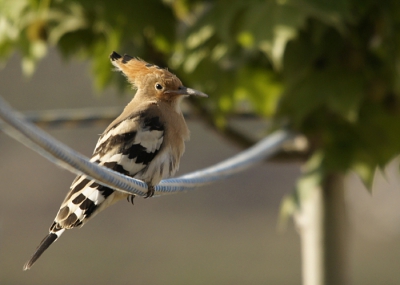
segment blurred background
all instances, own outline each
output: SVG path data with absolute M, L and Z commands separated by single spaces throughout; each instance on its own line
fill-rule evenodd
M 116 107 L 122 109 L 134 94 L 122 76 L 112 71 L 108 56 L 112 50 L 140 57 L 150 62 L 169 67 L 187 85 L 208 93 L 210 97 L 206 100 L 185 102 L 185 109 L 196 114 L 187 120 L 191 133 L 178 175 L 206 167 L 232 156 L 274 129 L 285 127 L 306 135 L 309 147 L 307 158 L 323 157 L 314 171 L 322 181 L 330 173 L 345 173 L 345 213 L 349 227 L 346 252 L 350 285 L 400 284 L 400 177 L 399 173 L 400 127 L 399 73 L 400 37 L 397 31 L 400 6 L 397 2 L 344 0 L 331 3 L 316 0 L 260 1 L 186 1 L 182 0 L 148 1 L 14 1 L 0 0 L 0 56 L 3 66 L 0 72 L 0 94 L 19 112 L 92 107 Z M 149 199 L 136 198 L 134 207 L 127 202 L 120 202 L 102 213 L 82 228 L 69 231 L 46 252 L 30 271 L 24 273 L 21 268 L 45 235 L 75 175 L 54 165 L 39 155 L 0 132 L 0 176 L 2 198 L 0 202 L 0 284 L 302 284 L 300 236 L 290 218 L 285 227 L 279 224 L 282 199 L 301 196 L 298 179 L 306 176 L 306 159 L 285 159 L 266 162 L 227 180 L 187 193 Z M 99 123 L 91 126 L 45 128 L 51 135 L 86 156 L 90 156 L 97 140 L 108 124 Z

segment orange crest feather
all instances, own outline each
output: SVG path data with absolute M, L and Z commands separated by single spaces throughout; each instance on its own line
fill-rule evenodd
M 141 83 L 146 82 L 146 77 L 150 75 L 156 77 L 161 81 L 168 86 L 173 86 L 177 87 L 182 85 L 181 81 L 173 74 L 166 69 L 160 67 L 146 62 L 144 60 L 127 55 L 122 56 L 115 52 L 113 52 L 110 56 L 111 61 L 113 65 L 127 77 L 128 81 L 132 84 L 137 88 L 141 88 Z

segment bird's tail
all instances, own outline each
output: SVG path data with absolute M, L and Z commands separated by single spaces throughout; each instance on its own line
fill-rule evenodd
M 37 248 L 35 252 L 31 257 L 25 264 L 23 268 L 24 271 L 29 270 L 37 260 L 49 246 L 57 240 L 65 230 L 66 229 L 63 229 L 56 232 L 52 232 L 52 231 L 43 239 Z

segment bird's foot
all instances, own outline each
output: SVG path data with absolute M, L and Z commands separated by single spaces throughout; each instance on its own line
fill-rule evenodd
M 134 197 L 135 199 L 136 195 L 130 195 L 128 196 L 127 197 L 127 201 L 131 203 L 133 206 L 134 204 Z
M 155 190 L 154 186 L 150 185 L 148 185 L 148 190 L 146 196 L 143 198 L 149 198 L 153 196 L 155 192 Z

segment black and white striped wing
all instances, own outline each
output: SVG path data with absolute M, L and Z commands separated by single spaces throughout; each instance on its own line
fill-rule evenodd
M 162 146 L 164 138 L 164 127 L 158 116 L 147 116 L 144 112 L 141 115 L 131 116 L 111 127 L 99 139 L 92 157 L 91 161 L 105 166 L 123 174 L 140 179 L 139 174 L 148 167 L 148 166 L 158 154 Z M 128 195 L 123 193 L 101 185 L 83 175 L 76 178 L 60 209 L 50 230 L 56 232 L 64 228 L 71 228 L 79 226 L 94 214 L 98 212 L 122 198 Z

